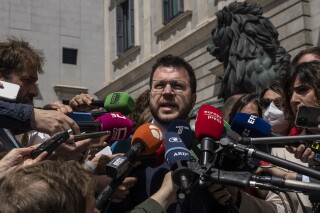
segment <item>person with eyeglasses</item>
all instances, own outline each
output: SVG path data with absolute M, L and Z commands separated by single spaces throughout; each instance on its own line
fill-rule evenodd
M 149 105 L 152 116 L 152 122 L 158 125 L 162 131 L 164 137 L 171 122 L 176 119 L 183 119 L 187 120 L 188 116 L 196 101 L 196 94 L 197 84 L 194 71 L 190 64 L 180 57 L 171 55 L 164 55 L 158 59 L 152 68 L 149 81 L 150 93 Z M 123 199 L 121 203 L 117 204 L 112 203 L 107 212 L 125 212 L 130 210 L 135 206 L 147 199 L 159 189 L 166 174 L 170 169 L 166 161 L 160 165 L 155 167 L 146 166 L 142 164 L 135 172 L 137 181 L 133 187 L 129 191 L 127 197 Z M 219 205 L 214 199 L 206 187 L 194 186 L 181 205 L 173 204 L 167 208 L 167 213 L 190 212 L 224 212 L 224 207 Z

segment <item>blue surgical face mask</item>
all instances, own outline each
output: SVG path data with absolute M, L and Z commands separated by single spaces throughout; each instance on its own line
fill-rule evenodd
M 288 121 L 284 118 L 284 114 L 282 110 L 281 110 L 275 106 L 273 101 L 272 101 L 267 109 L 263 109 L 262 112 L 262 118 L 268 122 L 272 127 L 272 131 L 276 133 L 280 133 L 285 131 L 287 130 L 289 126 Z

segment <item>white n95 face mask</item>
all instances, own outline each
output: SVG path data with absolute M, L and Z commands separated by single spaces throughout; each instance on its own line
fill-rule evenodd
M 268 122 L 272 127 L 272 131 L 276 133 L 280 133 L 286 130 L 287 129 L 289 125 L 287 120 L 285 120 L 283 111 L 281 110 L 275 106 L 273 101 L 272 101 L 267 109 L 263 109 L 262 112 L 262 118 Z

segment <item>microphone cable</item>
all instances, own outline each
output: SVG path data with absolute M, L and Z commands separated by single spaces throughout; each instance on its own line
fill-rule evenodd
M 271 191 L 273 192 L 279 196 L 283 204 L 285 211 L 285 213 L 289 213 L 288 208 L 286 204 L 283 196 L 282 196 L 280 191 Z

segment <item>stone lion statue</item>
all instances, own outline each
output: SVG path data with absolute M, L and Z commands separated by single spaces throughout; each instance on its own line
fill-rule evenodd
M 278 80 L 290 72 L 290 56 L 280 44 L 278 40 L 278 32 L 271 22 L 266 18 L 262 16 L 262 9 L 258 4 L 245 2 L 234 2 L 224 8 L 216 13 L 218 25 L 212 31 L 212 40 L 207 49 L 214 56 L 224 65 L 224 72 L 222 78 L 221 87 L 219 97 L 225 100 L 234 94 L 243 93 L 259 93 L 274 80 Z

